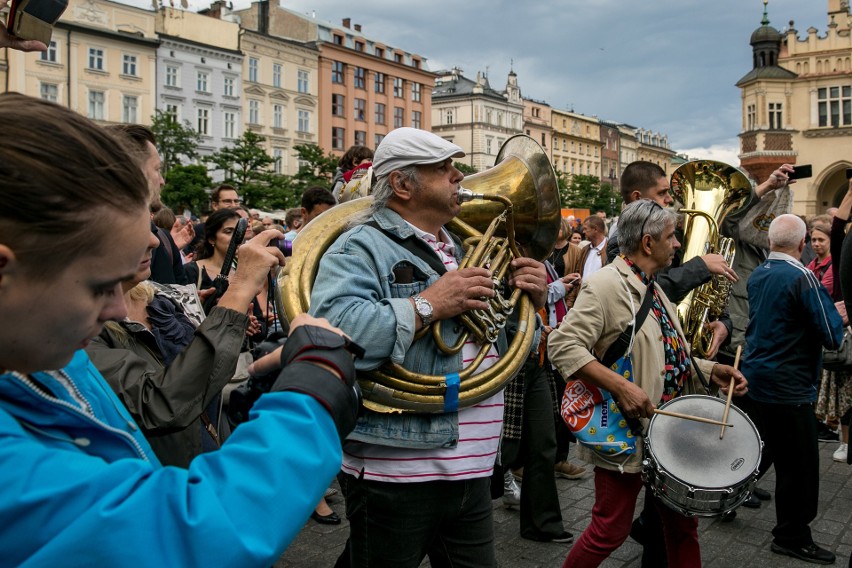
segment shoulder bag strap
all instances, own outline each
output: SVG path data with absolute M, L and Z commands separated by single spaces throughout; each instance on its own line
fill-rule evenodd
M 642 303 L 635 317 L 635 324 L 627 327 L 609 347 L 600 362 L 608 368 L 625 354 L 629 348 L 634 330 L 640 330 L 649 312 L 653 298 L 653 282 L 646 290 Z
M 426 242 L 421 239 L 414 236 L 406 238 L 402 238 L 384 229 L 373 220 L 363 223 L 381 232 L 386 236 L 425 262 L 439 274 L 443 274 L 447 272 L 446 268 L 443 263 L 437 255 Z

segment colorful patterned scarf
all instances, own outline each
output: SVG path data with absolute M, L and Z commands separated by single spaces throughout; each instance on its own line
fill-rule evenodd
M 630 260 L 622 255 L 622 257 L 634 273 L 653 293 L 652 310 L 660 324 L 662 332 L 665 357 L 665 375 L 661 402 L 667 402 L 680 394 L 685 383 L 692 374 L 690 358 L 682 341 L 670 318 L 663 307 L 657 288 L 653 285 L 655 277 L 647 275 Z

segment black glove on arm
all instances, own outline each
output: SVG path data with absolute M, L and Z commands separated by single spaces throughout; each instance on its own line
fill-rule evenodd
M 345 350 L 346 340 L 338 334 L 317 326 L 301 325 L 291 333 L 282 351 L 281 360 L 283 368 L 271 389 L 272 392 L 293 391 L 312 396 L 328 410 L 336 425 L 341 441 L 351 432 L 355 425 L 361 399 L 360 390 L 355 382 L 355 369 L 352 355 Z M 328 370 L 315 364 L 323 364 L 337 371 L 343 380 Z

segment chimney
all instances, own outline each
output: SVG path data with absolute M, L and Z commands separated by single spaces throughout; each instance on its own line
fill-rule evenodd
M 205 15 L 217 19 L 221 19 L 222 10 L 225 6 L 225 2 L 221 0 L 216 0 L 211 3 L 209 9 L 204 11 Z
M 343 18 L 342 23 L 343 27 L 350 29 L 351 19 L 352 18 Z
M 362 27 L 361 24 L 354 24 L 354 29 L 356 32 L 360 32 L 362 31 Z
M 261 0 L 258 4 L 258 14 L 257 31 L 262 34 L 267 34 L 269 27 L 269 4 L 268 0 Z

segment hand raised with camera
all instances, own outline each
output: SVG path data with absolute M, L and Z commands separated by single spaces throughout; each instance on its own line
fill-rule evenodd
M 237 311 L 244 312 L 255 297 L 265 281 L 269 272 L 274 266 L 284 266 L 284 256 L 278 248 L 268 246 L 271 239 L 283 238 L 283 234 L 276 230 L 269 230 L 261 233 L 239 248 L 238 257 L 239 262 L 238 269 L 229 276 L 227 290 L 218 302 L 218 306 L 233 309 Z

